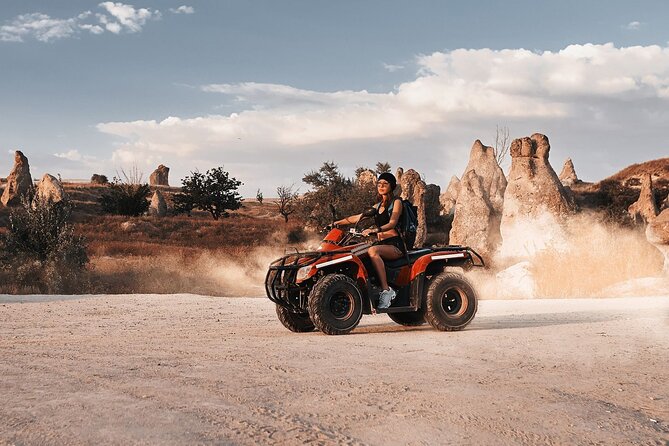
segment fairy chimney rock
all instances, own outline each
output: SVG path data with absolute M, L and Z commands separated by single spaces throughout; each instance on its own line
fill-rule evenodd
M 499 242 L 499 221 L 497 217 L 497 224 L 492 223 L 495 218 L 495 209 L 489 198 L 484 186 L 484 178 L 474 170 L 469 170 L 463 177 L 460 183 L 460 191 L 455 206 L 455 215 L 449 237 L 449 243 L 463 245 L 472 247 L 488 261 L 491 257 Z
M 424 198 L 425 206 L 425 215 L 427 226 L 435 225 L 439 222 L 440 218 L 441 205 L 440 202 L 440 187 L 435 184 L 427 184 L 425 190 Z
M 471 148 L 469 162 L 463 174 L 454 208 L 454 214 L 452 226 L 449 238 L 450 243 L 471 246 L 482 254 L 485 258 L 490 259 L 500 242 L 500 225 L 504 201 L 504 195 L 507 185 L 507 180 L 497 161 L 493 148 L 482 144 L 480 140 L 476 140 Z
M 149 215 L 157 217 L 163 217 L 167 215 L 167 204 L 162 193 L 158 190 L 156 190 L 153 195 L 150 205 L 149 210 Z
M 357 178 L 358 185 L 362 186 L 369 185 L 375 185 L 376 181 L 376 175 L 374 171 L 367 169 L 359 173 L 358 177 Z
M 639 199 L 628 208 L 628 212 L 635 222 L 643 222 L 648 223 L 658 215 L 659 211 L 658 207 L 655 201 L 652 186 L 652 180 L 650 174 L 644 174 L 641 179 L 641 189 Z
M 669 275 L 669 208 L 664 210 L 655 218 L 650 221 L 646 228 L 646 239 L 652 244 L 664 255 L 664 272 Z
M 569 187 L 581 181 L 578 178 L 571 158 L 568 158 L 565 162 L 562 170 L 559 176 L 559 178 L 562 184 Z
M 505 192 L 501 225 L 500 229 L 503 241 L 502 248 L 503 255 L 516 256 L 540 249 L 561 234 L 562 229 L 560 224 L 563 217 L 575 211 L 576 207 L 572 196 L 562 184 L 549 162 L 550 144 L 548 138 L 542 134 L 536 133 L 528 137 L 513 140 L 510 149 L 512 161 Z
M 456 175 L 452 176 L 448 186 L 445 192 L 441 194 L 439 198 L 441 207 L 441 215 L 449 215 L 453 214 L 455 205 L 459 194 L 460 188 L 460 180 Z
M 156 170 L 151 173 L 150 178 L 150 185 L 155 186 L 169 186 L 169 182 L 168 178 L 169 174 L 169 168 L 161 164 Z
M 30 171 L 28 160 L 21 151 L 15 151 L 15 160 L 13 168 L 7 178 L 5 188 L 0 200 L 3 205 L 10 206 L 20 204 L 23 197 L 27 197 L 32 193 L 33 187 L 33 183 Z
M 65 197 L 65 192 L 61 182 L 53 176 L 47 173 L 45 173 L 36 188 L 35 199 L 42 203 L 56 203 L 62 201 Z

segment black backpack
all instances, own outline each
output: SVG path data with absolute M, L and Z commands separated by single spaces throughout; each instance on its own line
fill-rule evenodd
M 417 208 L 410 201 L 402 199 L 402 212 L 397 227 L 404 241 L 407 250 L 413 249 L 418 227 Z M 393 200 L 388 209 L 389 213 L 392 213 L 392 210 L 395 200 Z

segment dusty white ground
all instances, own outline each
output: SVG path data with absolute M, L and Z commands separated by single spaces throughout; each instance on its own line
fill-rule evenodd
M 409 329 L 396 325 L 385 316 L 366 316 L 352 335 L 333 337 L 318 333 L 292 334 L 280 325 L 269 300 L 258 298 L 213 298 L 190 295 L 128 296 L 28 297 L 0 296 L 0 443 L 17 444 L 394 444 L 666 444 L 669 439 L 669 297 L 650 298 L 483 301 L 474 322 L 461 333 L 439 333 L 427 327 Z

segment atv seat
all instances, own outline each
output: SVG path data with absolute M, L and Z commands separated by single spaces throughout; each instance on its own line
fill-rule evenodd
M 396 269 L 407 265 L 407 257 L 409 258 L 409 263 L 413 263 L 419 258 L 423 256 L 432 252 L 432 249 L 428 248 L 420 248 L 422 249 L 412 250 L 408 251 L 408 256 L 403 256 L 401 258 L 394 260 L 385 260 L 384 262 L 387 268 Z

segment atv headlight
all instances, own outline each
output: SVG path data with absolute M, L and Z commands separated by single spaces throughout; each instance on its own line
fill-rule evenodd
M 313 267 L 313 265 L 309 265 L 299 268 L 296 275 L 296 281 L 299 282 L 305 280 L 309 275 Z

